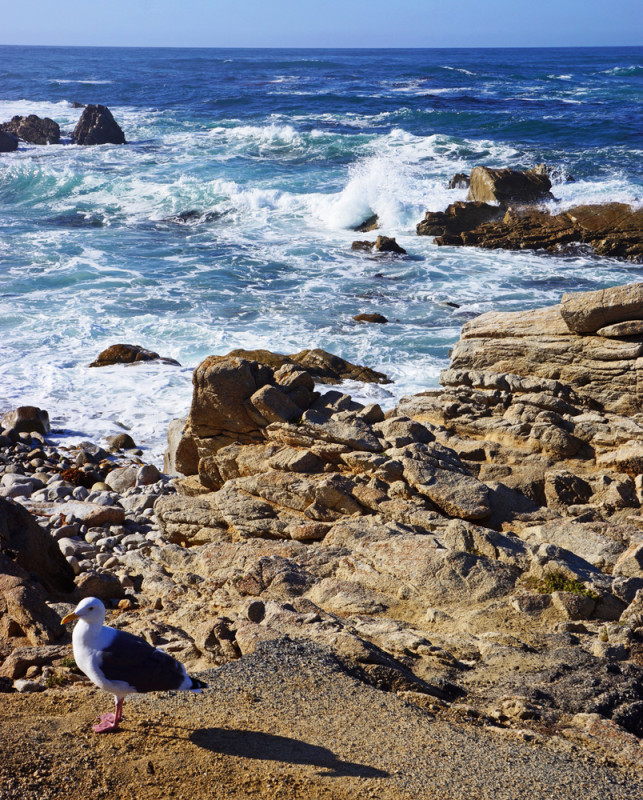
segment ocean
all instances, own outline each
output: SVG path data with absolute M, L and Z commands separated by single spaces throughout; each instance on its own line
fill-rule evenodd
M 618 201 L 643 205 L 643 48 L 408 50 L 293 50 L 0 47 L 0 122 L 31 113 L 55 119 L 64 131 L 62 145 L 21 145 L 16 153 L 0 154 L 0 411 L 31 403 L 47 409 L 61 441 L 96 440 L 127 428 L 152 462 L 161 460 L 169 419 L 185 415 L 190 405 L 192 369 L 206 356 L 240 348 L 264 348 L 288 354 L 316 346 L 387 373 L 394 382 L 386 386 L 350 384 L 344 387 L 358 398 L 390 409 L 401 396 L 435 387 L 463 323 L 486 310 L 519 310 L 558 302 L 563 292 L 599 288 L 643 279 L 643 266 L 602 258 L 580 250 L 564 256 L 434 246 L 430 237 L 416 237 L 415 226 L 428 210 L 443 210 L 467 191 L 446 189 L 451 175 L 478 166 L 528 168 L 544 161 L 554 172 L 553 192 L 563 208 L 582 202 Z M 73 102 L 107 104 L 128 139 L 125 146 L 78 147 L 67 142 L 81 111 Z M 138 344 L 181 362 L 181 368 L 160 363 L 87 369 L 99 351 L 116 342 Z M 351 251 L 352 240 L 376 237 L 377 233 L 393 236 L 408 252 L 407 257 L 379 257 Z M 359 324 L 351 319 L 359 312 L 380 312 L 390 320 L 386 325 Z M 381 230 L 359 235 L 351 229 L 376 212 Z

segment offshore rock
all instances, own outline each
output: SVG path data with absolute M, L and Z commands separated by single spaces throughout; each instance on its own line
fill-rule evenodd
M 158 360 L 166 364 L 175 365 L 180 366 L 179 362 L 173 359 L 159 356 L 159 354 L 148 350 L 138 345 L 124 344 L 119 343 L 111 346 L 102 351 L 97 357 L 88 367 L 99 367 L 111 365 L 119 363 L 127 364 Z
M 501 169 L 493 169 L 482 166 L 472 168 L 470 179 L 470 186 L 467 201 L 490 203 L 505 206 L 511 203 L 531 203 L 554 198 L 550 193 L 551 183 L 545 170 L 537 167 L 531 170 L 520 171 L 507 168 Z
M 19 142 L 18 138 L 14 135 L 1 130 L 0 131 L 0 153 L 5 152 L 12 152 L 17 150 Z
M 395 238 L 383 236 L 378 236 L 375 242 L 365 241 L 356 241 L 352 243 L 352 250 L 364 250 L 369 251 L 374 250 L 378 252 L 401 254 L 405 254 L 408 252 L 396 243 Z
M 87 105 L 83 111 L 79 120 L 72 134 L 72 142 L 81 145 L 125 144 L 125 135 L 108 108 L 102 105 Z
M 497 206 L 482 202 L 457 202 L 449 205 L 445 212 L 426 212 L 425 219 L 416 226 L 417 235 L 430 235 L 440 237 L 450 235 L 457 235 L 475 228 L 484 223 L 501 218 L 503 213 Z
M 485 221 L 458 230 L 453 226 L 443 226 L 443 231 L 439 229 L 440 218 L 434 214 L 427 214 L 427 219 L 418 225 L 418 233 L 430 234 L 437 233 L 435 243 L 439 245 L 462 246 L 476 246 L 488 249 L 533 250 L 543 249 L 554 253 L 562 251 L 574 244 L 590 245 L 598 255 L 623 258 L 634 261 L 643 260 L 643 209 L 633 209 L 627 205 L 619 203 L 578 206 L 557 214 L 527 206 L 509 207 L 501 219 Z
M 12 134 L 22 140 L 29 143 L 41 145 L 52 144 L 57 144 L 60 139 L 60 127 L 55 121 L 49 118 L 41 118 L 36 115 L 32 114 L 27 116 L 14 116 L 11 121 L 0 124 L 0 130 Z

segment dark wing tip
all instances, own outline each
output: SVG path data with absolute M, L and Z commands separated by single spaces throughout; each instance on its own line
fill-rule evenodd
M 192 682 L 191 690 L 194 690 L 208 688 L 208 684 L 201 680 L 200 679 L 189 676 Z

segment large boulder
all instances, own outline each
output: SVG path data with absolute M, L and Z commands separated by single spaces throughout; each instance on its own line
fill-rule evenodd
M 594 333 L 603 327 L 618 323 L 636 320 L 643 320 L 643 282 L 594 291 L 569 293 L 562 296 L 560 313 L 568 328 L 575 333 Z M 624 335 L 628 336 L 630 331 L 625 328 Z
M 13 431 L 18 434 L 23 432 L 30 433 L 36 432 L 42 435 L 47 435 L 50 431 L 50 425 L 48 413 L 46 410 L 31 406 L 21 406 L 14 410 L 6 413 L 0 418 L 0 426 L 7 431 Z
M 17 564 L 31 577 L 43 585 L 48 591 L 62 593 L 71 592 L 74 587 L 74 572 L 63 556 L 55 540 L 44 530 L 40 527 L 30 513 L 21 506 L 7 499 L 0 498 L 0 552 Z
M 18 138 L 14 135 L 0 130 L 0 152 L 12 152 L 18 149 Z
M 124 133 L 115 120 L 110 110 L 102 105 L 87 105 L 84 110 L 72 134 L 72 141 L 77 144 L 82 145 L 119 144 L 126 143 Z
M 489 203 L 506 206 L 512 203 L 531 203 L 554 198 L 550 192 L 551 182 L 544 169 L 535 168 L 527 171 L 520 171 L 507 168 L 499 169 L 494 169 L 482 166 L 472 168 L 471 172 L 469 193 L 467 199 L 471 201 Z
M 11 121 L 4 123 L 0 126 L 0 130 L 14 135 L 25 142 L 42 145 L 49 144 L 57 144 L 60 139 L 60 127 L 55 121 L 47 117 L 41 118 L 36 115 L 32 114 L 27 116 L 14 116 Z

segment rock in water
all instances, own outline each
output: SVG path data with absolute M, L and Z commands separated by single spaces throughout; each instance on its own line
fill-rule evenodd
M 87 105 L 84 110 L 72 134 L 72 141 L 78 145 L 122 144 L 126 143 L 124 133 L 107 107 L 100 105 Z
M 467 200 L 497 204 L 505 206 L 510 203 L 530 203 L 554 198 L 550 193 L 551 182 L 542 169 L 538 167 L 524 172 L 507 168 L 501 169 L 493 169 L 482 166 L 472 168 L 470 179 L 470 188 Z
M 50 425 L 48 411 L 31 406 L 21 406 L 14 410 L 6 413 L 0 419 L 0 426 L 7 431 L 12 431 L 16 433 L 26 432 L 31 433 L 35 432 L 46 436 L 50 431 Z
M 458 189 L 469 188 L 470 184 L 470 176 L 465 173 L 455 173 L 448 183 L 448 189 Z
M 49 118 L 41 118 L 36 115 L 32 114 L 27 116 L 21 116 L 17 115 L 12 118 L 10 122 L 3 123 L 0 127 L 1 130 L 11 134 L 28 143 L 41 145 L 58 143 L 60 139 L 60 127 L 55 121 Z
M 159 356 L 159 354 L 137 345 L 119 343 L 111 346 L 102 351 L 97 357 L 89 366 L 92 367 L 101 367 L 120 363 L 127 364 L 136 363 L 155 360 L 159 360 L 164 363 L 174 365 L 179 365 L 179 362 L 173 359 Z
M 18 149 L 18 138 L 11 134 L 4 131 L 0 130 L 0 152 L 12 152 Z

